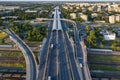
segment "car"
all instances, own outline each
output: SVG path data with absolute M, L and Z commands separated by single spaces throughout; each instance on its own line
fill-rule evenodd
M 53 44 L 49 45 L 52 47 L 50 48 L 53 48 Z
M 48 80 L 51 80 L 51 76 L 48 76 Z
M 82 68 L 82 63 L 80 63 L 80 68 Z

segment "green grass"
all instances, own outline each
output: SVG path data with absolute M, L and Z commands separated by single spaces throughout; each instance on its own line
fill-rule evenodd
M 106 46 L 111 46 L 112 45 L 114 41 L 105 41 L 102 43 Z
M 18 51 L 19 52 L 7 51 L 0 51 L 0 56 L 7 56 L 5 57 L 9 56 L 10 58 L 10 56 L 15 57 L 22 57 L 23 55 L 23 53 Z
M 88 61 L 99 61 L 112 62 L 119 62 L 120 64 L 120 56 L 107 56 L 95 55 L 88 55 Z
M 26 65 L 25 62 L 21 63 L 6 63 L 0 62 L 0 66 L 11 67 L 16 67 L 25 68 Z
M 17 51 L 19 52 L 7 51 L 0 51 L 0 56 L 5 57 L 23 57 L 23 56 L 22 52 Z M 20 62 L 16 63 L 2 62 L 0 60 L 0 66 L 11 67 L 19 67 L 24 68 L 26 66 L 25 61 L 18 63 Z
M 19 57 L 17 58 L 21 57 L 24 57 L 22 52 L 18 51 L 15 52 L 11 51 L 0 51 L 0 56 L 5 57 Z M 0 66 L 14 67 L 22 67 L 22 68 L 26 66 L 25 61 L 24 61 L 21 63 L 22 62 L 18 63 L 8 63 L 4 62 L 4 63 L 0 61 Z M 38 62 L 38 52 L 34 52 L 34 54 L 36 58 L 37 64 Z
M 120 27 L 120 23 L 115 23 L 114 26 Z
M 95 55 L 88 55 L 88 62 L 99 62 L 112 63 L 120 63 L 120 56 L 109 56 Z M 89 64 L 90 69 L 93 70 L 102 70 L 115 71 L 120 71 L 120 66 L 116 66 L 104 65 L 99 65 Z
M 27 45 L 34 47 L 36 47 L 42 45 L 42 42 L 38 41 L 33 41 L 35 42 L 31 41 L 33 42 L 29 41 L 24 41 L 28 44 Z
M 89 65 L 90 70 L 100 70 L 113 71 L 120 71 L 120 67 L 109 66 L 99 65 Z

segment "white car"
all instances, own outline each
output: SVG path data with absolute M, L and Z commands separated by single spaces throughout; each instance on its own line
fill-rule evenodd
M 80 67 L 82 68 L 82 63 L 80 63 Z

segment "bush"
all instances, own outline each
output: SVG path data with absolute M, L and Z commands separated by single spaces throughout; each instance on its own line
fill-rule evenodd
M 0 39 L 0 44 L 3 44 L 4 43 L 4 39 Z
M 104 45 L 101 43 L 99 47 L 102 48 L 104 48 Z

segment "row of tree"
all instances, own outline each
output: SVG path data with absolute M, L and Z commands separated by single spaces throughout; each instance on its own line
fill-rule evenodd
M 44 37 L 46 37 L 48 33 L 48 28 L 45 26 L 39 26 L 41 27 L 34 26 L 34 27 L 31 25 L 27 23 L 25 24 L 23 24 L 15 23 L 11 25 L 11 29 L 16 33 L 23 39 L 25 39 L 29 41 L 42 41 Z

